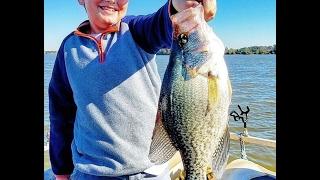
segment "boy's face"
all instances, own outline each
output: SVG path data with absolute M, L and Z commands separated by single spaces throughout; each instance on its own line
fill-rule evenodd
M 92 33 L 96 33 L 103 32 L 108 28 L 113 25 L 119 22 L 121 18 L 125 16 L 128 6 L 128 0 L 78 0 L 80 5 L 84 5 L 85 8 L 87 12 L 91 26 Z

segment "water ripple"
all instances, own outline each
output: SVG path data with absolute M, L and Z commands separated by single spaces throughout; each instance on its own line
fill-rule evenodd
M 276 55 L 227 55 L 225 57 L 229 72 L 230 79 L 232 84 L 233 92 L 232 103 L 230 107 L 230 111 L 235 110 L 239 112 L 237 105 L 239 104 L 242 107 L 249 106 L 250 110 L 248 117 L 248 126 L 249 134 L 257 137 L 276 140 L 276 74 L 275 70 L 276 64 Z M 246 149 L 248 159 L 253 161 L 271 170 L 276 170 L 276 156 L 275 149 L 247 144 Z M 49 127 L 48 104 L 47 90 L 56 55 L 51 53 L 44 56 L 44 92 L 45 96 L 44 103 L 45 103 L 44 110 L 44 126 Z M 168 62 L 169 56 L 157 56 L 158 71 L 162 79 Z M 240 158 L 240 151 L 239 142 L 231 141 L 231 147 L 230 151 L 231 155 L 230 160 L 237 158 Z M 230 127 L 232 132 L 238 133 L 242 131 L 243 124 L 239 121 L 235 122 L 230 116 Z

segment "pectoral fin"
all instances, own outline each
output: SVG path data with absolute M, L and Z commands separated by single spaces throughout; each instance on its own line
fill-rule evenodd
M 197 73 L 198 69 L 196 68 L 190 68 L 186 66 L 187 67 L 183 67 L 182 70 L 182 74 L 184 78 L 186 81 L 196 77 L 198 75 L 198 71 Z
M 218 100 L 218 82 L 217 84 L 218 77 L 216 76 L 211 75 L 209 71 L 208 76 L 208 102 L 207 106 L 206 115 L 210 112 L 214 105 Z

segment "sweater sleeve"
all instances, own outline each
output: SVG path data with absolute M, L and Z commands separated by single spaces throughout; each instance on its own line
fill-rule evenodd
M 147 15 L 133 16 L 126 16 L 123 21 L 128 23 L 130 31 L 132 34 L 134 39 L 138 44 L 141 47 L 147 52 L 153 54 L 157 53 L 161 48 L 170 48 L 172 40 L 172 24 L 169 12 L 172 7 L 170 0 L 156 12 L 152 14 Z
M 59 175 L 71 174 L 74 167 L 72 162 L 71 147 L 71 143 L 73 139 L 73 127 L 75 116 L 76 110 L 76 106 L 73 99 L 73 95 L 68 79 L 66 72 L 64 56 L 64 40 L 57 54 L 48 90 L 49 98 L 50 129 L 50 145 L 49 151 L 51 164 L 54 174 Z

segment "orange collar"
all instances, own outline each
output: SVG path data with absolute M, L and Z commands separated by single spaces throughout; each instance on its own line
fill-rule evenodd
M 78 27 L 75 32 L 77 34 L 89 34 L 90 30 L 90 25 L 89 20 L 85 20 L 87 21 L 82 22 Z M 118 32 L 120 28 L 120 25 L 121 21 L 119 21 L 116 25 L 108 27 L 103 33 L 102 31 L 102 34 L 116 32 Z

